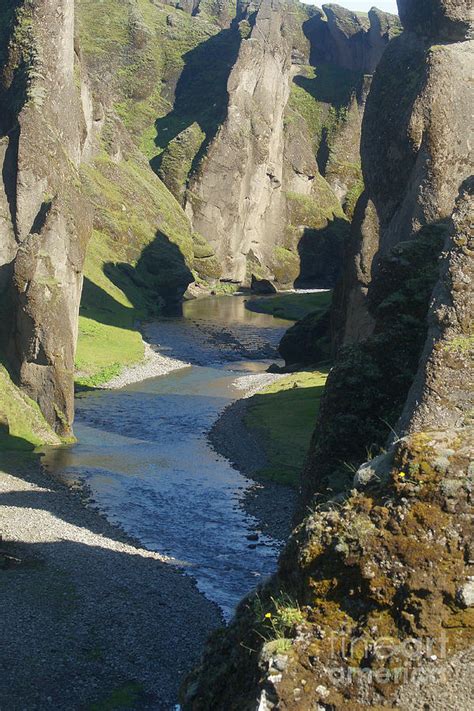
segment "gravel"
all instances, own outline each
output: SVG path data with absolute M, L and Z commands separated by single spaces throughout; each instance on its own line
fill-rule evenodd
M 255 482 L 251 488 L 247 489 L 241 503 L 245 510 L 257 519 L 263 532 L 269 535 L 277 541 L 286 542 L 292 530 L 292 521 L 297 499 L 297 492 L 291 487 L 264 479 L 259 479 L 258 471 L 267 465 L 267 458 L 259 438 L 245 426 L 245 417 L 250 398 L 264 388 L 282 378 L 282 375 L 265 373 L 254 375 L 244 376 L 234 381 L 234 387 L 245 392 L 244 397 L 233 403 L 225 409 L 210 431 L 209 438 L 214 449 L 229 460 L 236 468 Z
M 131 384 L 152 378 L 164 375 L 176 370 L 191 367 L 191 364 L 165 356 L 156 351 L 154 346 L 144 342 L 144 360 L 139 364 L 124 369 L 120 374 L 101 386 L 104 389 L 119 389 Z
M 174 708 L 180 682 L 185 674 L 196 665 L 209 632 L 223 623 L 218 608 L 199 593 L 191 579 L 176 568 L 172 559 L 148 550 L 105 520 L 98 512 L 85 506 L 79 495 L 44 474 L 36 457 L 2 454 L 0 461 L 0 529 L 3 539 L 0 543 L 0 579 L 2 614 L 0 620 L 0 709 L 87 709 L 93 703 L 106 701 L 112 694 L 132 683 L 137 697 L 129 708 L 169 710 Z
M 471 711 L 474 707 L 474 647 L 466 651 L 460 652 L 445 660 L 433 662 L 427 661 L 413 675 L 410 680 L 402 685 L 396 696 L 396 707 L 402 709 L 410 709 L 410 711 Z

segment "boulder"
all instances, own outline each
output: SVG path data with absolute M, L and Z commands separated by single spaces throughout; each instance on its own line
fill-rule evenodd
M 277 293 L 277 289 L 271 281 L 267 279 L 259 279 L 254 275 L 252 275 L 251 284 L 251 291 L 256 294 L 261 295 L 269 295 Z

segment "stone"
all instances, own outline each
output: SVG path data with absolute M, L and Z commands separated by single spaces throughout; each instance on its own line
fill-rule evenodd
M 466 608 L 474 606 L 474 578 L 472 578 L 467 581 L 465 585 L 458 590 L 457 594 L 457 598 L 461 605 Z
M 87 140 L 87 124 L 81 92 L 76 83 L 74 37 L 74 0 L 63 0 L 60 5 L 52 0 L 43 0 L 40 13 L 31 13 L 29 40 L 35 43 L 36 61 L 35 72 L 30 69 L 29 90 L 30 100 L 14 115 L 10 115 L 11 125 L 7 131 L 11 154 L 15 151 L 16 165 L 11 168 L 17 173 L 15 185 L 4 185 L 15 208 L 8 215 L 17 240 L 10 272 L 10 319 L 3 325 L 2 342 L 15 380 L 39 406 L 49 424 L 62 436 L 71 436 L 74 407 L 73 399 L 74 363 L 85 251 L 92 225 L 90 210 L 80 190 L 79 168 Z M 16 49 L 13 42 L 10 46 L 13 63 Z M 8 180 L 8 171 L 3 169 L 3 178 Z
M 269 295 L 276 294 L 277 290 L 274 284 L 270 280 L 266 279 L 259 279 L 252 274 L 251 287 L 251 291 L 256 294 L 261 295 Z
M 363 79 L 363 73 L 372 72 L 391 36 L 390 28 L 399 24 L 396 17 L 372 12 L 372 19 L 362 26 L 357 15 L 349 14 L 363 34 L 366 60 L 354 61 L 352 49 L 359 38 L 340 30 L 347 12 L 331 6 L 327 11 L 332 20 L 321 20 L 322 14 L 309 9 L 310 18 L 302 23 L 283 0 L 263 0 L 254 7 L 241 2 L 239 18 L 251 17 L 250 36 L 241 43 L 239 54 L 228 81 L 229 104 L 226 117 L 197 171 L 190 177 L 186 198 L 186 210 L 194 227 L 214 248 L 224 276 L 249 286 L 255 262 L 263 267 L 259 276 L 272 277 L 279 288 L 290 288 L 311 281 L 311 286 L 334 286 L 340 271 L 343 239 L 341 225 L 345 220 L 342 206 L 348 194 L 360 186 L 359 153 L 360 126 L 369 82 Z M 309 63 L 318 64 L 317 49 L 320 45 L 319 30 L 330 33 L 325 40 L 327 51 L 322 61 L 335 63 L 344 77 L 347 65 L 361 77 L 352 94 L 346 97 L 347 118 L 331 130 L 330 147 L 326 144 L 329 136 L 321 137 L 320 151 L 314 144 L 314 127 L 309 126 L 292 101 L 295 84 L 311 93 L 314 81 L 307 77 Z M 315 101 L 315 110 L 331 115 L 331 98 Z M 328 166 L 319 165 L 315 155 L 328 150 Z
M 393 453 L 379 455 L 362 465 L 357 471 L 354 477 L 353 483 L 354 489 L 363 489 L 369 485 L 378 485 L 382 486 L 387 483 L 389 477 L 393 466 Z

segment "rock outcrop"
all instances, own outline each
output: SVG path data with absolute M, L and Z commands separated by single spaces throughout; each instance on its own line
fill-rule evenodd
M 375 6 L 370 10 L 367 16 L 346 9 L 336 4 L 325 4 L 322 11 L 317 12 L 306 24 L 305 29 L 306 34 L 312 41 L 312 63 L 317 64 L 324 62 L 330 62 L 354 71 L 360 70 L 365 74 L 373 74 L 389 40 L 400 33 L 400 25 L 397 16 L 378 10 Z
M 371 334 L 373 323 L 366 304 L 367 287 L 377 269 L 377 261 L 399 243 L 416 236 L 423 228 L 443 221 L 451 215 L 459 186 L 473 168 L 468 159 L 472 138 L 470 116 L 471 106 L 464 90 L 472 70 L 472 50 L 468 37 L 467 9 L 462 22 L 457 14 L 459 40 L 440 44 L 451 30 L 454 20 L 446 15 L 445 24 L 440 24 L 436 36 L 430 23 L 441 23 L 438 17 L 441 10 L 422 2 L 426 14 L 420 15 L 420 5 L 414 10 L 412 4 L 401 5 L 401 13 L 408 21 L 407 30 L 390 44 L 377 70 L 367 104 L 361 145 L 365 190 L 354 221 L 352 243 L 348 247 L 349 266 L 345 274 L 343 299 L 346 322 L 339 333 L 342 344 L 348 344 Z M 379 121 L 381 114 L 387 118 L 384 122 Z
M 70 436 L 73 416 L 73 379 L 84 256 L 91 225 L 88 207 L 81 194 L 78 170 L 87 137 L 87 123 L 81 93 L 77 83 L 79 69 L 75 63 L 74 42 L 74 0 L 63 0 L 59 3 L 45 0 L 29 3 L 10 3 L 10 39 L 2 73 L 2 129 L 1 150 L 3 182 L 0 192 L 2 205 L 2 301 L 9 304 L 2 330 L 2 348 L 14 379 L 39 406 L 50 425 L 62 436 Z
M 283 223 L 282 195 L 284 138 L 283 123 L 285 108 L 289 98 L 291 73 L 291 46 L 280 30 L 284 21 L 283 6 L 278 0 L 264 0 L 259 8 L 250 38 L 243 43 L 237 62 L 231 73 L 228 84 L 229 100 L 227 119 L 209 150 L 205 162 L 190 188 L 188 202 L 194 226 L 213 246 L 223 267 L 223 277 L 240 282 L 245 281 L 247 270 L 247 255 L 251 248 L 260 263 L 270 264 L 277 244 L 274 238 Z
M 472 227 L 473 199 L 472 163 L 467 157 L 467 113 L 472 102 L 467 75 L 473 64 L 473 47 L 466 35 L 471 16 L 450 2 L 413 3 L 399 2 L 408 29 L 388 47 L 377 71 L 364 115 L 362 164 L 367 185 L 356 210 L 353 237 L 346 258 L 346 285 L 357 283 L 358 297 L 340 301 L 347 345 L 341 349 L 329 378 L 304 474 L 300 521 L 281 559 L 278 574 L 242 603 L 230 628 L 211 639 L 200 668 L 184 688 L 184 708 L 287 709 L 330 708 L 335 710 L 398 707 L 398 700 L 409 698 L 413 708 L 423 708 L 449 690 L 456 695 L 457 709 L 470 709 L 469 691 L 455 687 L 462 651 L 474 646 L 474 621 L 471 590 L 474 571 L 472 489 L 474 376 Z
M 345 207 L 350 217 L 361 187 L 358 147 L 361 121 L 368 85 L 362 75 L 372 70 L 397 25 L 396 19 L 374 10 L 365 27 L 355 15 L 331 6 L 327 11 L 332 20 L 323 22 L 320 16 L 291 0 L 265 0 L 256 7 L 240 7 L 241 27 L 246 22 L 249 34 L 243 39 L 238 58 L 229 78 L 227 117 L 197 171 L 191 178 L 187 195 L 187 211 L 195 228 L 214 248 L 223 266 L 223 278 L 248 284 L 257 264 L 260 277 L 274 280 L 282 287 L 293 286 L 294 282 L 333 285 L 339 271 L 343 238 L 347 227 Z M 310 57 L 316 57 L 322 39 L 315 27 L 321 24 L 323 35 L 329 25 L 336 27 L 345 17 L 355 18 L 365 46 L 371 47 L 370 61 L 362 61 L 352 49 L 352 35 L 333 28 L 325 40 L 317 61 L 333 64 L 315 68 L 309 65 Z

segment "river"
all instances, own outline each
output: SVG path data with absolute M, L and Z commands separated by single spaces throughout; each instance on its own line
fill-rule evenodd
M 239 600 L 275 569 L 280 543 L 261 533 L 257 519 L 245 512 L 240 502 L 252 483 L 209 446 L 208 432 L 225 407 L 243 395 L 243 391 L 235 385 L 237 379 L 265 372 L 270 360 L 277 357 L 277 344 L 290 322 L 246 310 L 243 296 L 208 297 L 185 303 L 182 316 L 163 318 L 146 326 L 147 337 L 162 353 L 192 365 L 165 375 L 116 390 L 95 390 L 77 395 L 75 428 L 78 444 L 46 452 L 42 460 L 49 471 L 67 482 L 78 481 L 86 484 L 91 494 L 91 504 L 147 547 L 170 556 L 184 571 L 195 579 L 201 592 L 220 607 L 226 619 L 230 618 Z

